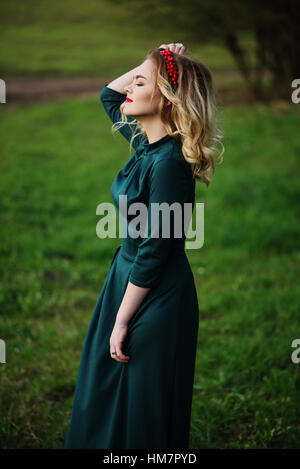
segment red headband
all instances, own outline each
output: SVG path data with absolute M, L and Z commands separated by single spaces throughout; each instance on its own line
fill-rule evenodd
M 179 75 L 177 67 L 173 56 L 171 51 L 168 49 L 160 49 L 160 54 L 164 57 L 167 69 L 168 74 L 171 78 L 172 86 L 175 91 L 178 85 L 178 75 Z

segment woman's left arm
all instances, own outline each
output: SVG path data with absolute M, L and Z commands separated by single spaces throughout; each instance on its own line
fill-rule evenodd
M 124 296 L 118 311 L 115 322 L 118 324 L 127 324 L 132 316 L 139 307 L 142 302 L 150 290 L 150 288 L 146 288 L 137 286 L 129 281 L 128 282 Z

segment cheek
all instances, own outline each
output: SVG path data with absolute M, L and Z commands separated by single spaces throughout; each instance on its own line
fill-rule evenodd
M 145 95 L 143 100 L 145 105 L 150 109 L 153 111 L 153 110 L 157 110 L 160 98 L 156 96 L 153 97 L 151 101 L 152 92 L 151 94 L 151 92 Z

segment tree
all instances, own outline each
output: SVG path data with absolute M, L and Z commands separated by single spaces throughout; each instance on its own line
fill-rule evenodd
M 300 44 L 300 29 L 297 24 L 297 7 L 296 0 L 227 0 L 223 2 L 216 0 L 190 0 L 184 3 L 180 0 L 124 0 L 115 0 L 116 4 L 125 6 L 127 14 L 132 18 L 133 24 L 147 28 L 150 26 L 154 29 L 163 33 L 163 37 L 171 37 L 177 42 L 182 39 L 187 43 L 191 42 L 199 44 L 207 43 L 218 40 L 222 42 L 232 56 L 241 75 L 256 98 L 262 99 L 271 93 L 273 96 L 290 97 L 291 91 L 291 83 L 294 78 L 300 78 L 300 56 L 297 52 L 297 44 Z M 254 64 L 251 60 L 251 54 L 242 44 L 243 33 L 249 34 L 254 42 Z M 264 72 L 268 72 L 271 79 L 268 87 L 264 83 Z

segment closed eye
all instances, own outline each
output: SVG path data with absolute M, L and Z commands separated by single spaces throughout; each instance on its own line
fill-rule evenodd
M 143 86 L 143 84 L 137 84 L 137 86 Z

